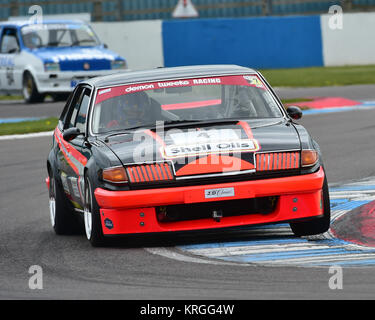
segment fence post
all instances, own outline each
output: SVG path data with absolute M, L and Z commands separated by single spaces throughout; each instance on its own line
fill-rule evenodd
M 11 1 L 10 4 L 10 16 L 18 16 L 19 14 L 19 5 L 18 0 L 14 0 L 16 1 Z
M 351 0 L 343 0 L 343 9 L 347 11 L 348 11 L 352 10 L 353 6 L 353 1 Z
M 102 1 L 94 1 L 93 4 L 93 10 L 92 15 L 93 21 L 103 21 Z
M 272 13 L 272 0 L 261 0 L 262 10 L 262 14 L 265 15 L 271 15 Z
M 116 4 L 117 10 L 116 15 L 117 21 L 122 21 L 123 19 L 124 8 L 123 7 L 123 1 L 121 0 L 117 0 Z

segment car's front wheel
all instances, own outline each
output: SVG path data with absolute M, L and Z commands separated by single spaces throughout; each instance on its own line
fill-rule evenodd
M 327 180 L 325 177 L 322 190 L 323 194 L 323 216 L 319 218 L 316 218 L 310 221 L 289 223 L 293 233 L 297 236 L 306 236 L 320 234 L 325 232 L 329 230 L 330 224 L 330 216 L 331 218 L 330 209 L 330 205 L 329 192 Z
M 38 90 L 36 83 L 33 77 L 30 72 L 25 72 L 24 76 L 23 77 L 23 83 L 22 92 L 25 102 L 30 103 L 43 102 L 45 97 L 44 95 L 39 93 Z
M 84 197 L 85 201 L 84 206 L 84 222 L 86 237 L 94 247 L 102 246 L 106 243 L 103 234 L 101 225 L 100 212 L 99 207 L 94 196 L 90 180 L 86 176 L 85 180 Z

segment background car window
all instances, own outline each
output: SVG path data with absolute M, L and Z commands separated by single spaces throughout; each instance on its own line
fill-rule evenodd
M 86 123 L 87 113 L 89 105 L 90 100 L 91 90 L 87 89 L 85 89 L 83 94 L 82 97 L 79 109 L 79 111 L 76 118 L 75 127 L 79 128 L 81 132 L 85 132 L 86 127 Z
M 95 46 L 100 43 L 90 27 L 84 24 L 42 24 L 43 27 L 33 25 L 29 25 L 22 27 L 21 32 L 24 44 L 29 48 L 42 47 L 61 47 L 84 46 Z
M 16 29 L 13 29 L 9 28 L 4 30 L 2 34 L 0 49 L 0 53 L 13 53 L 19 51 L 19 45 L 18 43 Z

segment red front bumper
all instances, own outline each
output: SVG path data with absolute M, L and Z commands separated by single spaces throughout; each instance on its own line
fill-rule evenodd
M 319 216 L 323 214 L 322 205 L 322 189 L 324 177 L 324 172 L 322 168 L 317 172 L 312 174 L 279 178 L 218 184 L 154 189 L 127 191 L 111 191 L 99 188 L 95 189 L 95 196 L 100 209 L 103 232 L 106 235 L 159 232 L 180 231 L 219 228 L 272 223 Z M 275 210 L 269 214 L 253 214 L 237 216 L 224 217 L 218 222 L 213 219 L 205 219 L 175 222 L 159 222 L 156 216 L 155 207 L 179 204 L 199 203 L 213 201 L 253 198 L 254 197 L 279 196 L 279 200 Z M 209 199 L 205 198 L 205 189 L 234 188 L 234 196 Z

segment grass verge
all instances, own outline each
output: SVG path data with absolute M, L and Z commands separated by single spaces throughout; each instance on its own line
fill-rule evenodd
M 42 132 L 49 131 L 53 131 L 56 126 L 58 122 L 58 118 L 48 118 L 32 121 L 28 121 L 16 123 L 6 123 L 0 124 L 0 135 L 24 134 L 29 133 Z
M 8 101 L 19 100 L 23 100 L 23 97 L 18 95 L 0 95 L 0 101 Z
M 332 67 L 316 67 L 306 68 L 284 69 L 268 69 L 260 70 L 272 87 L 311 87 L 334 86 L 352 85 L 361 84 L 375 84 L 375 65 L 369 65 L 365 66 L 354 66 Z

